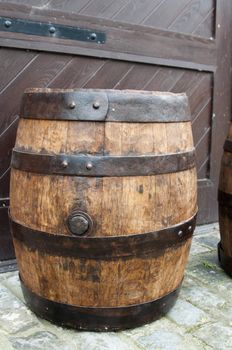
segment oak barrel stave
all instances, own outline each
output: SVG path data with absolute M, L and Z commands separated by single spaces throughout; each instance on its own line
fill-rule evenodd
M 25 93 L 22 111 L 26 111 L 21 117 L 14 151 L 19 158 L 22 154 L 34 155 L 37 159 L 62 157 L 62 161 L 68 162 L 57 175 L 52 167 L 46 172 L 36 168 L 37 161 L 28 163 L 27 168 L 13 158 L 12 163 L 11 188 L 11 215 L 13 224 L 27 228 L 31 236 L 38 232 L 38 239 L 44 240 L 33 250 L 25 236 L 19 236 L 13 227 L 14 241 L 20 274 L 25 290 L 29 291 L 32 299 L 36 295 L 46 301 L 83 308 L 124 308 L 151 303 L 172 293 L 176 296 L 183 277 L 191 243 L 191 238 L 195 223 L 194 218 L 197 210 L 196 197 L 196 171 L 194 162 L 188 163 L 184 154 L 190 154 L 194 151 L 189 111 L 185 95 L 180 95 L 161 93 L 148 93 L 150 104 L 157 104 L 160 98 L 162 108 L 161 115 L 165 116 L 165 97 L 174 103 L 172 116 L 171 112 L 171 102 L 167 109 L 167 117 L 161 122 L 160 115 L 152 115 L 159 107 L 150 107 L 146 109 L 147 117 L 139 116 L 137 108 L 133 119 L 133 105 L 130 100 L 135 101 L 136 95 L 141 102 L 147 93 L 134 92 L 100 91 L 102 98 L 95 120 L 93 116 L 91 121 L 84 119 L 91 107 L 93 111 L 99 90 L 91 90 L 91 97 L 87 96 L 88 106 L 84 102 L 78 110 L 78 91 L 72 91 L 71 99 L 75 98 L 75 108 L 70 109 L 70 91 L 61 91 L 45 89 L 31 89 Z M 115 159 L 122 157 L 135 158 L 152 156 L 163 157 L 161 164 L 165 164 L 164 171 L 143 174 L 139 167 L 135 168 L 142 174 L 128 174 L 121 168 L 120 176 L 116 173 L 117 167 L 110 167 L 108 176 L 96 175 L 93 170 L 95 166 L 79 175 L 77 171 L 70 167 L 69 160 L 81 156 Z M 43 249 L 47 237 L 58 235 L 64 245 L 73 244 L 64 239 L 72 236 L 79 252 L 85 241 L 87 250 L 92 238 L 99 241 L 104 238 L 108 247 L 107 239 L 125 239 L 132 254 L 125 254 L 125 250 L 119 248 L 111 257 L 108 249 L 100 251 L 99 256 L 92 254 L 70 256 L 61 252 Z M 72 235 L 67 224 L 68 219 L 72 213 L 87 213 L 92 222 L 90 230 L 80 236 Z M 143 252 L 139 248 L 135 254 L 132 240 L 135 235 L 140 242 L 143 234 L 152 240 L 154 248 Z M 55 119 L 54 105 L 49 106 L 49 94 L 52 94 L 53 105 L 57 94 L 64 105 L 58 108 L 59 118 Z M 173 227 L 177 227 L 173 232 L 175 238 L 166 245 L 155 238 L 166 234 Z M 102 320 L 96 328 L 91 322 L 84 327 L 87 329 L 103 330 L 106 325 Z M 121 329 L 138 325 L 133 317 L 125 323 L 122 322 Z M 116 110 L 117 120 L 107 120 L 110 107 Z M 116 321 L 108 325 L 110 329 L 120 329 L 120 325 Z M 74 320 L 72 326 L 78 328 L 83 328 L 83 323 Z M 46 102 L 37 110 L 33 104 L 41 103 L 45 94 Z M 152 321 L 157 313 L 151 312 L 145 322 Z M 180 120 L 178 120 L 178 107 L 182 106 Z M 90 92 L 81 90 L 82 99 Z M 129 108 L 129 118 L 127 121 L 125 105 Z M 120 100 L 127 100 L 128 95 L 128 100 L 121 109 Z M 72 120 L 68 119 L 68 110 L 72 110 Z M 181 154 L 181 161 L 175 159 L 175 154 Z M 28 96 L 31 104 L 25 106 Z M 174 155 L 172 162 L 167 155 Z M 103 112 L 99 111 L 103 102 Z M 74 113 L 76 107 L 76 118 Z
M 232 129 L 230 125 L 229 132 L 224 144 L 224 152 L 222 157 L 220 174 L 218 195 L 219 213 L 219 220 L 220 234 L 221 240 L 218 245 L 218 253 L 219 261 L 222 267 L 228 274 L 232 276 L 232 213 L 232 150 Z

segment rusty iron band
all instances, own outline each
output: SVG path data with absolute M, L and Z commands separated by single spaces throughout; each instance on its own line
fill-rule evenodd
M 227 138 L 224 144 L 224 148 L 223 146 L 224 150 L 225 151 L 232 153 L 232 140 L 228 139 Z
M 175 303 L 180 290 L 181 284 L 172 292 L 154 301 L 122 307 L 81 307 L 62 303 L 50 300 L 40 296 L 31 291 L 20 278 L 23 294 L 27 304 L 31 310 L 41 317 L 58 325 L 81 330 L 104 331 L 117 331 L 144 325 L 158 319 L 167 313 Z
M 41 253 L 56 256 L 108 260 L 120 257 L 130 257 L 143 256 L 145 257 L 149 255 L 154 257 L 162 255 L 167 248 L 176 248 L 183 244 L 188 239 L 192 237 L 196 222 L 196 214 L 188 220 L 177 225 L 173 226 L 157 231 L 140 234 L 125 236 L 100 237 L 57 235 L 39 231 L 24 226 L 14 221 L 10 217 L 11 230 L 13 238 L 26 246 L 32 251 L 38 251 Z
M 232 257 L 225 254 L 224 250 L 220 241 L 218 244 L 218 256 L 219 262 L 221 266 L 227 274 L 231 276 L 232 278 Z
M 144 176 L 177 172 L 189 169 L 195 167 L 195 154 L 194 150 L 187 152 L 183 152 L 163 155 L 135 156 L 103 156 L 81 155 L 70 155 L 62 154 L 58 155 L 30 153 L 13 150 L 11 166 L 16 169 L 42 174 L 67 175 L 77 176 L 100 177 L 131 176 Z
M 21 106 L 20 116 L 23 118 L 36 119 L 83 121 L 131 122 L 147 123 L 156 122 L 164 123 L 169 122 L 181 122 L 190 121 L 191 119 L 187 96 L 183 94 L 141 92 L 137 92 L 114 90 L 97 90 L 89 89 L 69 90 L 37 89 L 28 89 L 24 94 Z

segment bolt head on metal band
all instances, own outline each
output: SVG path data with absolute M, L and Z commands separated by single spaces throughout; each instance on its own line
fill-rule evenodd
M 178 235 L 180 238 L 183 234 L 183 231 L 181 229 L 178 233 Z
M 91 170 L 93 168 L 93 164 L 90 162 L 89 161 L 86 165 L 86 169 L 89 170 Z
M 95 109 L 99 109 L 100 105 L 101 104 L 97 101 L 93 103 L 93 108 Z
M 67 168 L 68 164 L 68 161 L 67 160 L 63 160 L 61 164 L 62 168 Z
M 74 109 L 76 106 L 75 102 L 73 101 L 69 103 L 69 107 L 70 109 Z
M 9 28 L 12 24 L 13 23 L 9 20 L 7 20 L 4 22 L 4 26 L 7 28 Z
M 95 33 L 91 33 L 90 38 L 93 42 L 94 41 L 97 39 L 97 34 Z
M 49 32 L 52 34 L 54 34 L 56 30 L 54 26 L 52 26 L 49 28 Z

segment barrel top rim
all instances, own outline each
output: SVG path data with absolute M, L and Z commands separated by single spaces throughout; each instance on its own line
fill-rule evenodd
M 154 91 L 146 91 L 126 89 L 125 90 L 103 89 L 62 89 L 40 88 L 27 88 L 24 93 L 21 104 L 20 114 L 23 118 L 42 119 L 69 120 L 127 122 L 181 122 L 185 121 L 190 122 L 191 116 L 187 95 L 184 93 L 178 93 Z
M 150 91 L 146 90 L 126 89 L 121 90 L 117 89 L 105 89 L 95 88 L 97 89 L 87 88 L 64 89 L 60 88 L 26 88 L 24 92 L 24 94 L 37 94 L 46 93 L 55 93 L 86 92 L 107 93 L 123 94 L 126 93 L 147 95 L 154 96 L 161 96 L 186 97 L 187 99 L 187 96 L 185 92 L 179 93 L 175 93 L 167 91 Z

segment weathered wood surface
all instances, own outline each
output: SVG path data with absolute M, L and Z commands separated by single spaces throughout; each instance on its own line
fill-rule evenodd
M 145 49 L 138 55 L 129 55 L 125 52 L 111 52 L 111 58 L 101 58 L 104 52 L 94 51 L 93 46 L 79 49 L 79 55 L 67 55 L 68 47 L 42 41 L 34 36 L 38 51 L 27 38 L 20 42 L 19 37 L 2 39 L 2 48 L 0 52 L 1 71 L 0 94 L 0 106 L 2 111 L 0 121 L 0 198 L 9 198 L 9 167 L 12 147 L 15 140 L 15 130 L 21 97 L 25 88 L 32 87 L 75 88 L 81 87 L 94 88 L 132 89 L 186 92 L 189 98 L 192 117 L 194 142 L 197 155 L 198 187 L 199 223 L 213 222 L 217 220 L 217 206 L 216 195 L 218 184 L 219 163 L 222 153 L 222 146 L 227 130 L 230 117 L 231 91 L 231 81 L 229 73 L 231 61 L 231 2 L 226 0 L 217 1 L 209 0 L 179 0 L 174 4 L 172 0 L 139 1 L 135 0 L 113 2 L 109 0 L 102 1 L 96 0 L 67 1 L 3 0 L 1 4 L 2 16 L 4 11 L 14 17 L 33 15 L 39 20 L 43 18 L 50 20 L 55 17 L 64 24 L 76 24 L 76 18 L 84 18 L 91 23 L 105 23 L 108 33 L 113 32 L 120 22 L 122 26 L 120 31 L 136 30 L 131 37 L 130 49 L 141 47 Z M 183 50 L 180 46 L 181 55 L 176 62 L 173 47 L 165 44 L 170 40 L 184 44 L 190 44 L 192 55 L 183 55 Z M 7 221 L 0 218 L 1 233 L 0 239 L 7 234 Z M 13 257 L 12 250 L 4 250 L 1 259 Z M 202 44 L 207 55 L 197 55 Z M 161 42 L 153 41 L 153 37 L 166 38 Z M 153 51 L 155 57 L 146 56 L 146 52 Z M 208 55 L 211 48 L 213 52 L 212 57 Z M 147 32 L 145 42 L 142 34 Z M 59 55 L 53 51 L 58 49 Z M 7 240 L 11 240 L 9 232 Z M 137 63 L 140 58 L 143 62 Z M 154 47 L 150 48 L 152 41 Z M 118 47 L 122 44 L 117 42 Z M 85 54 L 90 56 L 80 56 Z M 190 64 L 186 60 L 191 60 Z
M 219 195 L 219 222 L 220 228 L 221 242 L 225 255 L 232 257 L 232 220 L 231 209 L 232 211 L 230 196 L 232 197 L 232 153 L 225 149 L 224 152 L 221 163 L 221 170 L 219 184 L 219 191 L 222 191 L 222 197 L 225 192 L 225 198 L 220 198 L 220 192 Z M 232 127 L 231 125 L 228 133 L 227 140 L 232 140 Z
M 39 295 L 51 300 L 78 306 L 91 307 L 112 307 L 127 306 L 135 304 L 140 304 L 157 299 L 176 289 L 182 281 L 184 272 L 190 249 L 191 238 L 187 242 L 177 249 L 171 249 L 159 258 L 145 258 L 117 259 L 117 261 L 106 261 L 66 258 L 44 255 L 42 256 L 38 253 L 29 251 L 27 247 L 15 241 L 14 243 L 21 276 L 24 282 L 30 290 Z
M 14 221 L 33 229 L 59 235 L 71 235 L 67 225 L 67 218 L 73 209 L 84 211 L 92 218 L 94 228 L 90 233 L 91 237 L 126 236 L 154 231 L 178 224 L 191 218 L 197 211 L 196 169 L 192 168 L 174 173 L 148 176 L 104 177 L 100 178 L 53 175 L 43 175 L 12 169 L 11 184 L 11 215 Z M 21 276 L 27 287 L 37 294 L 46 298 L 78 306 L 123 306 L 152 301 L 169 293 L 178 287 L 182 280 L 191 242 L 191 237 L 180 244 L 166 249 L 163 256 L 155 257 L 151 255 L 140 257 L 120 258 L 107 261 L 96 259 L 73 258 L 48 255 L 38 251 L 32 251 L 15 238 L 15 247 Z M 72 154 L 131 155 L 165 154 L 193 150 L 191 122 L 165 123 L 145 123 L 97 122 L 20 119 L 15 149 L 27 152 L 58 154 Z
M 184 171 L 183 172 L 156 176 L 115 178 L 85 178 L 77 177 L 45 176 L 13 170 L 12 174 L 13 180 L 11 189 L 14 197 L 14 201 L 11 207 L 11 213 L 21 223 L 33 228 L 50 232 L 67 232 L 65 220 L 72 208 L 78 206 L 80 210 L 86 210 L 97 223 L 96 235 L 111 235 L 130 234 L 155 230 L 184 221 L 193 215 L 196 208 L 195 169 Z M 72 122 L 32 120 L 21 119 L 15 149 L 33 152 L 54 153 L 82 153 L 115 155 L 142 154 L 161 154 L 192 150 L 193 146 L 191 131 L 191 123 L 156 123 L 152 124 L 122 123 Z M 65 202 L 61 193 L 66 195 Z M 27 195 L 31 188 L 31 195 Z M 19 181 L 21 186 L 16 186 Z M 111 193 L 107 197 L 106 193 Z
M 29 7 L 24 5 L 15 7 L 10 4 L 0 2 L 0 7 L 1 15 L 7 18 L 12 17 L 23 18 L 28 19 L 28 11 L 30 14 L 30 20 L 63 24 L 71 26 L 76 26 L 76 22 L 80 28 L 88 28 L 94 31 L 103 31 L 106 35 L 106 41 L 104 45 L 80 41 L 59 39 L 55 37 L 45 37 L 0 31 L 0 44 L 7 47 L 8 46 L 38 50 L 42 49 L 51 52 L 65 52 L 70 54 L 74 54 L 139 62 L 157 64 L 164 63 L 171 66 L 204 70 L 209 71 L 215 71 L 216 65 L 216 46 L 214 40 L 193 35 L 185 34 L 167 30 L 153 28 L 148 24 L 142 23 L 142 25 L 128 24 L 107 19 L 101 19 L 96 16 L 88 16 L 80 14 L 61 11 L 54 9 Z M 152 42 L 156 42 L 156 45 L 151 45 Z M 190 31 L 190 33 L 194 31 L 193 27 Z

